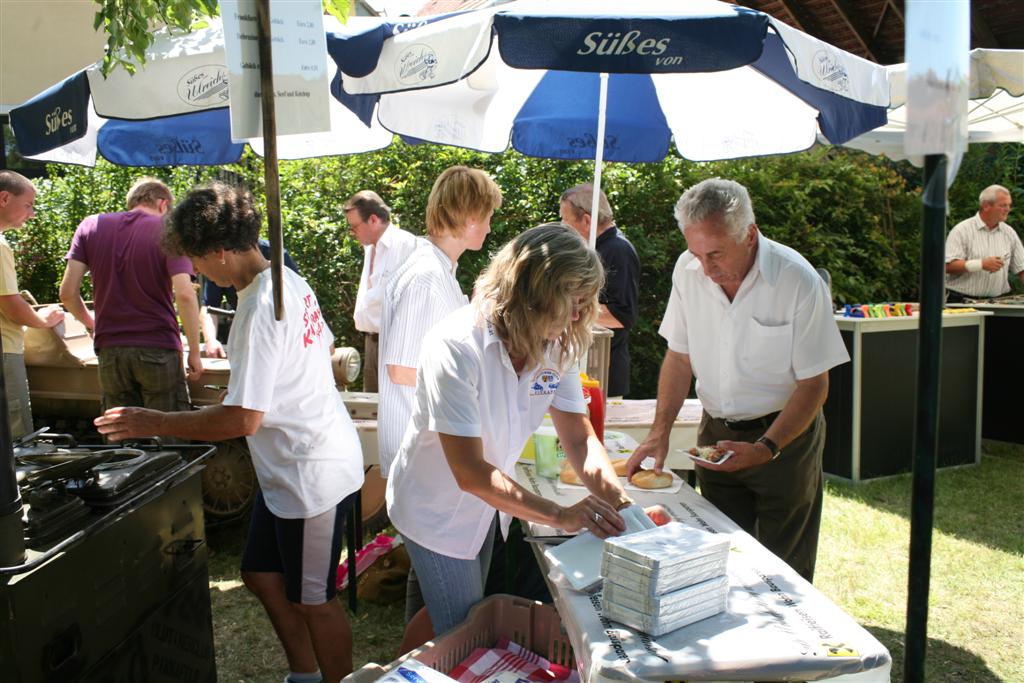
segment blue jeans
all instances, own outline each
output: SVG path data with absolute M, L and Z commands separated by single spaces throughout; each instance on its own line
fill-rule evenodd
M 440 635 L 464 621 L 469 610 L 484 597 L 484 590 L 489 568 L 496 524 L 493 518 L 491 525 L 477 558 L 470 560 L 458 559 L 429 550 L 404 537 L 403 539 L 415 571 L 431 620 L 434 633 Z

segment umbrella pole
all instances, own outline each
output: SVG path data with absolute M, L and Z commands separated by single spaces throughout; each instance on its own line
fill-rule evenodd
M 589 245 L 592 250 L 596 248 L 597 229 L 602 172 L 606 121 L 608 74 L 601 72 L 599 82 L 598 125 L 595 152 L 595 161 L 591 215 L 591 222 L 589 236 Z
M 264 169 L 268 225 L 271 250 L 271 264 L 275 320 L 282 320 L 284 312 L 282 285 L 283 243 L 281 227 L 281 216 L 278 160 L 276 144 L 276 123 L 274 95 L 271 32 L 269 0 L 260 0 L 257 4 L 262 116 L 262 127 L 264 143 Z
M 942 312 L 944 293 L 944 239 L 947 208 L 946 193 L 947 159 L 944 155 L 927 155 L 925 159 L 924 216 L 921 271 L 921 300 L 917 380 L 917 413 L 912 488 L 906 635 L 904 663 L 904 682 L 923 683 L 926 646 L 934 499 L 940 384 L 939 378 L 941 354 Z
M 588 242 L 590 249 L 596 249 L 596 242 L 603 159 L 607 102 L 608 73 L 601 73 L 599 79 L 598 125 L 595 149 L 595 159 L 590 228 Z M 582 357 L 583 368 L 589 372 L 589 347 Z M 602 387 L 603 391 L 607 392 L 607 387 Z

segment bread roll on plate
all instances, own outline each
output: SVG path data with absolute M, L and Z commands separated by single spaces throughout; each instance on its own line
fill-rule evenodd
M 563 483 L 573 485 L 583 485 L 578 475 L 567 459 L 561 467 L 559 478 Z M 616 476 L 626 476 L 627 472 L 626 468 L 628 461 L 627 459 L 615 459 L 610 461 L 613 466 Z
M 637 470 L 630 479 L 630 482 L 637 487 L 647 489 L 658 489 L 671 487 L 673 483 L 673 476 L 668 472 L 657 473 L 653 470 Z
M 562 465 L 559 477 L 560 481 L 566 484 L 575 485 L 582 485 L 578 475 L 567 459 Z

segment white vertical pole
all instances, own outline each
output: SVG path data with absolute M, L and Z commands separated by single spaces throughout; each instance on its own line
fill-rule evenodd
M 599 83 L 598 124 L 595 154 L 595 163 L 591 212 L 591 220 L 588 243 L 591 249 L 596 249 L 597 223 L 598 219 L 605 132 L 607 101 L 608 73 L 601 73 Z M 585 372 L 589 366 L 589 348 L 582 358 L 582 367 Z M 607 387 L 601 388 L 607 393 Z
M 608 73 L 600 73 L 598 113 L 598 123 L 593 188 L 594 188 L 591 212 L 591 223 L 589 235 L 589 245 L 593 250 L 596 245 L 596 240 L 599 200 L 601 185 L 605 132 L 607 101 Z

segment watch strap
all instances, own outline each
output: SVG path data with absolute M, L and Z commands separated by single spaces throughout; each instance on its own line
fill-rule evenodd
M 771 453 L 771 461 L 777 460 L 780 456 L 781 450 L 777 444 L 773 440 L 764 435 L 756 440 L 756 443 L 762 443 L 768 448 Z

